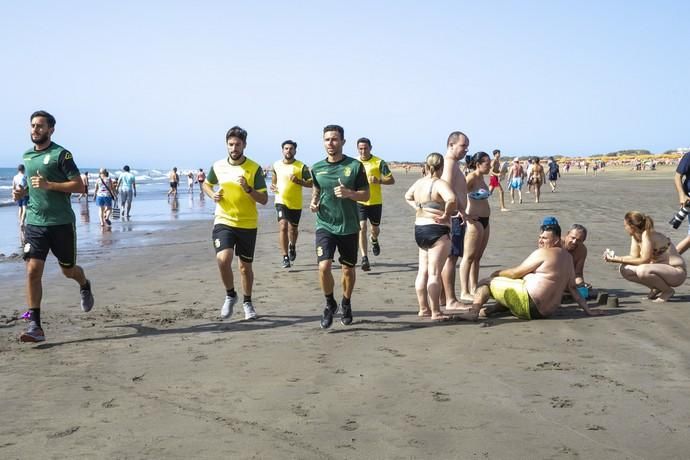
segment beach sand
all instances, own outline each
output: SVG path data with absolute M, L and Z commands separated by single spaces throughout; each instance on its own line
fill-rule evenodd
M 653 172 L 610 171 L 595 178 L 578 171 L 562 176 L 557 194 L 545 187 L 541 205 L 528 194 L 522 206 L 508 204 L 510 212 L 499 213 L 496 196 L 492 198 L 491 240 L 483 260 L 481 274 L 517 264 L 535 248 L 539 223 L 545 215 L 555 215 L 566 230 L 575 221 L 589 228 L 586 277 L 595 287 L 618 295 L 621 306 L 602 317 L 587 317 L 573 305 L 565 305 L 553 319 L 528 322 L 505 316 L 475 323 L 450 322 L 439 325 L 418 319 L 414 285 L 418 252 L 413 237 L 413 212 L 401 198 L 418 173 L 396 171 L 397 184 L 385 188 L 380 257 L 370 256 L 372 272 L 359 272 L 353 300 L 355 323 L 345 328 L 336 320 L 328 332 L 318 328 L 323 304 L 313 250 L 314 218 L 304 211 L 296 263 L 291 270 L 281 270 L 274 216 L 262 217 L 256 251 L 254 303 L 260 316 L 255 322 L 244 322 L 237 311 L 230 322 L 217 319 L 224 294 L 210 243 L 211 221 L 192 221 L 175 231 L 157 232 L 155 244 L 109 250 L 85 264 L 97 300 L 90 314 L 79 311 L 77 285 L 61 276 L 51 257 L 44 280 L 43 320 L 48 342 L 36 346 L 16 342 L 24 323 L 12 320 L 25 304 L 21 262 L 8 262 L 17 272 L 0 278 L 0 408 L 0 458 L 88 458 L 133 459 L 290 458 L 575 459 L 687 458 L 690 399 L 690 298 L 688 286 L 681 286 L 672 302 L 658 305 L 647 300 L 645 288 L 623 281 L 613 264 L 603 264 L 600 255 L 607 247 L 626 254 L 630 244 L 621 224 L 625 211 L 638 208 L 654 217 L 658 229 L 679 242 L 688 227 L 673 231 L 667 222 L 676 209 L 671 167 Z

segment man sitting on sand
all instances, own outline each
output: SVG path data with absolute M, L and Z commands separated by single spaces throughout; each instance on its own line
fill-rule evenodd
M 583 244 L 587 236 L 587 229 L 583 226 L 579 224 L 573 224 L 565 237 L 561 241 L 561 246 L 569 252 L 573 259 L 575 274 L 576 287 L 584 286 L 591 289 L 591 285 L 585 282 L 583 274 L 584 266 L 587 255 L 587 247 Z
M 550 317 L 560 305 L 564 290 L 567 288 L 573 298 L 588 316 L 601 315 L 601 310 L 591 310 L 576 288 L 574 267 L 572 258 L 568 251 L 560 247 L 561 228 L 555 218 L 547 218 L 541 226 L 538 241 L 538 249 L 531 253 L 521 264 L 516 267 L 496 271 L 489 278 L 482 280 L 476 291 L 472 308 L 458 315 L 459 319 L 476 320 L 480 314 L 487 316 L 498 311 L 508 309 L 515 316 L 521 319 L 538 319 Z M 490 296 L 497 301 L 497 305 L 487 308 L 483 307 Z

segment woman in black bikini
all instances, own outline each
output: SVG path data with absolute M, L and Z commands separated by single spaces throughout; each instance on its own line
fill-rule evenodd
M 650 288 L 648 298 L 656 302 L 665 302 L 676 293 L 673 288 L 683 284 L 687 276 L 685 261 L 679 254 L 669 238 L 663 234 L 654 230 L 654 224 L 650 217 L 635 211 L 627 212 L 624 219 L 624 229 L 631 235 L 631 247 L 629 256 L 615 256 L 609 253 L 604 253 L 604 261 L 620 264 L 620 274 L 629 281 L 641 284 Z
M 462 260 L 459 268 L 461 288 L 460 301 L 472 303 L 478 281 L 480 262 L 488 243 L 490 232 L 489 218 L 490 214 L 490 208 L 488 199 L 490 195 L 489 190 L 484 180 L 484 176 L 489 174 L 491 167 L 491 160 L 488 154 L 484 152 L 479 152 L 474 155 L 466 157 L 466 163 L 471 172 L 467 176 L 467 186 L 468 196 L 466 212 L 467 216 L 467 227 L 464 240 L 464 251 Z
M 415 287 L 418 299 L 420 317 L 431 317 L 432 320 L 441 321 L 450 318 L 440 312 L 439 298 L 441 293 L 441 271 L 450 251 L 451 244 L 449 236 L 450 230 L 450 216 L 456 212 L 455 194 L 447 183 L 440 178 L 443 170 L 443 156 L 438 153 L 432 153 L 427 156 L 424 168 L 426 174 L 415 182 L 405 194 L 405 198 L 409 205 L 416 210 L 415 229 L 415 239 L 419 247 L 419 268 L 415 283 Z

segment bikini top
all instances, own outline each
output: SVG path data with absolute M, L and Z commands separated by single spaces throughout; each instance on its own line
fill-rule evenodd
M 422 202 L 417 202 L 417 207 L 420 209 L 426 208 L 441 211 L 445 208 L 443 205 L 431 199 L 434 184 L 437 179 L 432 179 L 429 189 L 428 196 L 428 201 Z
M 652 255 L 655 260 L 657 258 L 666 252 L 668 250 L 672 243 L 669 237 L 667 240 L 666 244 L 658 248 L 654 248 L 652 251 Z
M 483 188 L 480 188 L 475 191 L 471 192 L 468 193 L 468 197 L 471 199 L 476 200 L 484 200 L 488 199 L 490 195 L 489 191 Z

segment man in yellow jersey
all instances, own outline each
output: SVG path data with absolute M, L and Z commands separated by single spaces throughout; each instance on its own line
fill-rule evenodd
M 370 197 L 368 201 L 358 202 L 358 209 L 360 225 L 359 240 L 360 252 L 362 256 L 361 267 L 363 271 L 370 271 L 370 264 L 367 255 L 367 219 L 371 224 L 371 235 L 372 253 L 377 257 L 380 253 L 380 247 L 378 239 L 380 232 L 380 227 L 382 212 L 382 201 L 381 184 L 388 185 L 394 184 L 395 180 L 386 162 L 371 154 L 372 145 L 368 138 L 363 137 L 357 140 L 357 147 L 361 162 L 365 168 L 368 181 L 370 185 Z
M 309 168 L 300 161 L 295 159 L 297 143 L 291 140 L 286 140 L 281 144 L 283 159 L 275 162 L 272 167 L 272 180 L 271 189 L 275 194 L 275 205 L 279 227 L 279 242 L 283 257 L 282 268 L 289 268 L 296 257 L 296 245 L 298 234 L 298 227 L 302 210 L 302 187 L 313 187 Z
M 262 168 L 255 162 L 245 156 L 247 131 L 235 125 L 226 133 L 226 142 L 228 157 L 217 161 L 213 164 L 203 184 L 203 191 L 216 202 L 214 226 L 212 233 L 212 240 L 216 253 L 216 257 L 222 281 L 226 290 L 226 297 L 221 309 L 221 318 L 225 319 L 231 316 L 238 297 L 234 287 L 232 264 L 233 255 L 237 253 L 244 297 L 243 307 L 246 320 L 257 318 L 251 299 L 253 280 L 253 271 L 252 266 L 257 232 L 258 216 L 256 202 L 264 205 L 269 201 Z M 220 186 L 216 192 L 215 186 Z

